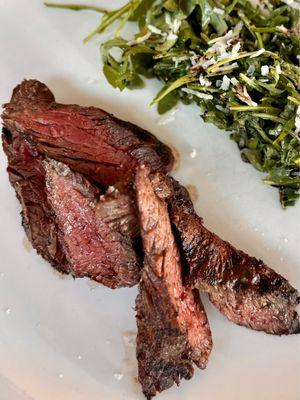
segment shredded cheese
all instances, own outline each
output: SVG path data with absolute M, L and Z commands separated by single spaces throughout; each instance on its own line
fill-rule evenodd
M 229 89 L 231 81 L 230 80 L 227 75 L 224 75 L 223 78 L 222 83 L 220 89 L 226 91 Z
M 223 15 L 225 11 L 223 9 L 216 7 L 214 7 L 213 10 L 216 14 Z
M 250 58 L 254 58 L 259 56 L 265 52 L 265 49 L 263 48 L 259 50 L 254 54 L 252 56 L 251 54 Z
M 296 129 L 296 134 L 299 134 L 300 132 L 300 106 L 298 106 L 296 113 L 295 123 Z
M 276 66 L 276 72 L 280 75 L 282 72 L 281 67 L 278 63 Z
M 183 88 L 182 91 L 188 94 L 194 95 L 195 96 L 201 99 L 205 99 L 209 100 L 213 99 L 213 96 L 210 94 L 208 94 L 196 91 L 191 89 L 185 88 Z
M 199 83 L 203 86 L 204 86 L 208 87 L 212 85 L 212 82 L 210 81 L 202 75 L 200 75 L 199 78 Z
M 127 42 L 128 47 L 129 46 L 132 46 L 142 43 L 148 39 L 151 35 L 151 32 L 147 32 L 144 36 L 139 37 L 133 40 Z
M 269 66 L 267 65 L 262 65 L 261 68 L 261 75 L 263 76 L 267 76 L 269 73 Z
M 163 31 L 162 33 L 162 30 L 152 25 L 148 25 L 147 27 L 150 31 L 151 32 L 155 34 L 162 35 Z

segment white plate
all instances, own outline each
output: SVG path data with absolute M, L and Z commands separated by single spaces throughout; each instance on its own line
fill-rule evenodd
M 228 139 L 228 135 L 201 121 L 196 108 L 180 106 L 173 122 L 163 126 L 154 108 L 148 106 L 160 86 L 158 82 L 152 80 L 145 90 L 120 93 L 109 86 L 100 72 L 98 48 L 103 36 L 84 46 L 81 39 L 94 28 L 99 18 L 97 14 L 45 9 L 40 0 L 0 0 L 0 102 L 8 101 L 13 87 L 24 78 L 36 78 L 48 84 L 60 102 L 99 106 L 147 129 L 174 146 L 180 153 L 179 167 L 175 175 L 185 184 L 194 185 L 198 191 L 197 211 L 204 217 L 206 226 L 243 250 L 263 260 L 288 278 L 295 287 L 300 287 L 299 266 L 300 262 L 299 237 L 300 204 L 285 211 L 280 208 L 277 190 L 261 184 L 262 176 L 249 165 L 242 162 L 236 145 Z M 112 291 L 84 280 L 61 277 L 29 247 L 20 224 L 19 205 L 5 173 L 6 161 L 1 151 L 0 232 L 0 400 L 107 400 L 127 400 L 144 399 L 136 382 L 135 348 L 132 344 L 135 335 L 134 302 L 137 289 Z M 204 298 L 213 334 L 214 348 L 206 371 L 196 371 L 193 379 L 158 396 L 162 400 L 254 400 L 299 400 L 299 340 L 298 336 L 282 337 L 270 336 L 233 325 L 218 313 Z M 103 6 L 119 6 L 121 2 L 102 1 L 96 2 Z M 191 158 L 190 154 L 195 147 L 198 156 Z

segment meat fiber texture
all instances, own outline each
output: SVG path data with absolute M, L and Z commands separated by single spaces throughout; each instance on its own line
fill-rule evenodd
M 139 263 L 130 241 L 126 237 L 110 227 L 95 211 L 99 191 L 80 174 L 72 172 L 65 164 L 52 160 L 45 160 L 43 164 L 46 172 L 46 185 L 48 198 L 56 217 L 60 241 L 70 265 L 70 270 L 74 277 L 88 277 L 111 288 L 132 286 L 139 281 Z
M 299 292 L 291 286 L 287 280 L 266 265 L 262 261 L 248 255 L 241 251 L 236 249 L 230 244 L 205 228 L 201 218 L 196 214 L 192 202 L 186 189 L 173 179 L 157 173 L 153 178 L 157 194 L 168 202 L 171 221 L 180 239 L 181 249 L 189 269 L 188 276 L 186 282 L 193 287 L 208 293 L 211 302 L 230 320 L 237 324 L 268 333 L 280 335 L 287 334 L 300 333 L 300 326 L 299 317 L 296 308 L 300 301 Z
M 87 181 L 81 174 L 72 172 L 65 164 L 53 160 L 47 159 L 37 153 L 36 148 L 20 135 L 12 134 L 5 130 L 3 136 L 3 146 L 8 158 L 8 171 L 11 184 L 15 188 L 17 196 L 21 203 L 23 225 L 27 235 L 34 248 L 49 262 L 61 272 L 70 273 L 75 277 L 89 277 L 111 288 L 134 286 L 139 280 L 140 263 L 132 246 L 131 236 L 126 234 L 126 219 L 121 226 L 124 232 L 118 226 L 118 221 L 114 220 L 114 226 L 110 226 L 99 214 L 97 204 L 101 202 L 101 208 L 105 208 L 106 200 L 106 195 L 99 201 L 99 189 Z M 114 214 L 114 208 L 119 215 L 123 206 L 116 201 L 110 207 L 110 219 Z
M 181 378 L 190 379 L 193 374 L 193 361 L 199 368 L 205 368 L 212 348 L 211 334 L 206 314 L 197 291 L 184 287 L 182 279 L 183 270 L 179 250 L 173 235 L 166 203 L 156 195 L 149 178 L 149 172 L 145 167 L 137 172 L 136 183 L 137 199 L 143 244 L 145 256 L 138 296 L 136 300 L 137 324 L 138 329 L 137 340 L 137 354 L 139 379 L 144 393 L 147 399 L 179 382 Z
M 23 82 L 14 91 L 11 101 L 3 107 L 3 147 L 8 159 L 8 172 L 10 181 L 21 203 L 23 226 L 34 248 L 57 269 L 77 277 L 88 277 L 112 288 L 135 285 L 140 281 L 136 306 L 138 331 L 137 350 L 140 383 L 148 399 L 183 379 L 190 379 L 193 374 L 193 364 L 205 369 L 212 345 L 210 329 L 197 289 L 207 292 L 212 303 L 230 320 L 240 325 L 274 334 L 299 333 L 299 317 L 295 309 L 300 300 L 298 292 L 281 276 L 262 262 L 233 247 L 205 228 L 202 220 L 196 213 L 186 189 L 165 174 L 171 169 L 174 160 L 170 149 L 147 132 L 129 123 L 121 121 L 104 111 L 91 107 L 57 104 L 49 89 L 42 83 L 32 80 Z
M 12 134 L 4 128 L 2 137 L 3 147 L 8 160 L 8 173 L 10 182 L 15 190 L 22 207 L 22 223 L 29 240 L 38 253 L 54 267 L 62 272 L 69 272 L 69 265 L 57 235 L 57 228 L 53 211 L 47 197 L 45 182 L 45 171 L 43 163 L 43 158 L 29 142 L 21 136 L 17 134 Z
M 119 120 L 99 109 L 57 104 L 50 90 L 38 81 L 25 81 L 15 89 L 10 103 L 6 104 L 3 116 L 4 125 L 11 130 L 4 142 L 6 152 L 10 154 L 12 162 L 9 168 L 10 179 L 23 205 L 23 224 L 33 245 L 49 261 L 60 270 L 69 270 L 69 266 L 58 239 L 51 210 L 43 188 L 43 166 L 41 162 L 43 156 L 50 156 L 68 163 L 74 170 L 84 172 L 89 178 L 102 184 L 113 183 L 117 180 L 130 181 L 137 165 L 142 162 L 155 170 L 167 171 L 171 166 L 173 160 L 170 150 L 151 135 L 137 127 Z M 291 333 L 299 331 L 299 320 L 295 308 L 299 300 L 298 293 L 287 281 L 261 262 L 236 249 L 206 229 L 194 211 L 193 206 L 183 188 L 177 187 L 177 193 L 169 203 L 172 220 L 180 235 L 183 249 L 190 268 L 190 283 L 209 293 L 211 301 L 231 320 L 239 324 L 272 333 Z M 121 199 L 118 194 L 119 205 L 123 203 L 123 216 L 116 216 L 115 221 L 121 223 L 130 230 L 138 230 L 132 205 L 126 206 L 126 195 Z M 112 195 L 107 203 L 100 204 L 97 212 L 105 219 L 110 214 L 109 206 L 118 207 Z M 13 157 L 9 148 L 22 152 L 22 158 Z M 34 215 L 40 220 L 39 224 L 34 222 Z M 9 135 L 15 146 L 8 142 Z M 33 169 L 27 168 L 32 163 Z
M 137 212 L 134 189 L 133 190 L 132 184 L 126 184 L 120 183 L 108 188 L 106 193 L 100 196 L 100 199 L 96 206 L 97 218 L 101 219 L 109 225 L 114 230 L 132 239 L 133 241 L 139 237 L 140 231 Z
M 4 106 L 2 117 L 4 125 L 10 132 L 24 136 L 34 145 L 37 151 L 41 154 L 65 163 L 72 169 L 85 175 L 90 179 L 105 185 L 113 185 L 118 182 L 132 180 L 136 167 L 141 164 L 147 165 L 153 170 L 168 172 L 172 167 L 174 160 L 171 150 L 148 132 L 130 123 L 122 121 L 102 110 L 92 107 L 81 107 L 77 105 L 65 105 L 56 103 L 53 95 L 47 86 L 36 80 L 25 80 L 15 88 L 10 102 Z
M 174 162 L 171 150 L 152 135 L 132 124 L 121 121 L 109 114 L 96 108 L 57 104 L 51 91 L 43 84 L 35 80 L 23 81 L 14 90 L 10 103 L 6 104 L 2 116 L 4 127 L 3 146 L 8 158 L 8 173 L 22 206 L 23 224 L 26 232 L 34 248 L 57 269 L 78 276 L 88 276 L 110 287 L 132 286 L 139 281 L 139 256 L 136 251 L 140 243 L 138 237 L 138 225 L 134 225 L 130 215 L 134 215 L 132 195 L 128 189 L 133 178 L 135 169 L 140 162 L 150 166 L 152 170 L 168 171 Z M 74 171 L 83 173 L 93 182 L 97 182 L 104 186 L 116 184 L 116 189 L 110 187 L 107 194 L 102 194 L 97 205 L 86 196 L 98 195 L 96 188 L 92 189 L 92 185 L 82 177 L 69 173 L 59 178 L 54 174 L 69 166 Z M 72 229 L 73 247 L 62 223 L 67 216 L 74 221 L 81 217 L 81 229 Z M 73 192 L 73 208 L 67 203 L 66 198 L 60 198 L 61 204 L 56 200 L 63 190 Z M 50 168 L 52 158 L 64 163 L 64 168 Z M 80 250 L 86 255 L 80 259 L 74 243 L 80 244 Z M 81 202 L 83 209 L 80 215 L 75 206 Z M 81 191 L 77 190 L 80 185 L 74 186 L 76 179 L 81 180 Z M 97 250 L 102 255 L 102 259 L 94 254 Z

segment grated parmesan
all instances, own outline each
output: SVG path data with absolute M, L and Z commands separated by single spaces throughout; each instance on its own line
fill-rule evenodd
M 170 13 L 165 13 L 165 20 L 166 24 L 170 26 L 172 22 Z
M 296 129 L 296 134 L 299 134 L 300 132 L 300 106 L 298 106 L 296 113 L 295 123 Z
M 199 78 L 199 83 L 203 86 L 204 86 L 208 87 L 212 85 L 212 82 L 210 81 L 202 75 L 200 75 Z
M 172 60 L 175 64 L 175 68 L 177 68 L 180 62 L 188 60 L 190 58 L 187 56 L 183 56 L 179 57 L 172 57 Z
M 190 155 L 190 158 L 196 158 L 197 154 L 197 150 L 194 148 L 193 148 L 189 155 Z
M 282 72 L 281 67 L 278 63 L 276 66 L 276 72 L 280 75 Z
M 162 30 L 152 25 L 148 25 L 147 27 L 151 32 L 155 34 L 162 35 L 163 31 L 162 33 Z
M 182 91 L 188 94 L 194 95 L 195 96 L 201 99 L 204 99 L 209 100 L 213 99 L 213 96 L 210 94 L 208 94 L 196 91 L 191 89 L 185 88 L 183 88 Z
M 299 1 L 295 0 L 281 0 L 282 2 L 286 4 L 292 8 L 300 10 L 298 9 L 300 9 L 300 5 Z
M 123 374 L 119 373 L 115 373 L 114 376 L 114 377 L 117 381 L 121 381 L 123 378 Z
M 158 118 L 157 123 L 159 126 L 163 126 L 168 124 L 174 121 L 175 119 L 175 115 L 179 110 L 178 106 L 165 114 Z
M 172 29 L 174 33 L 177 33 L 180 28 L 181 24 L 181 20 L 177 19 L 174 19 Z
M 265 52 L 265 49 L 263 48 L 259 50 L 254 54 L 252 56 L 251 54 L 250 58 L 254 58 L 259 56 Z
M 132 46 L 142 43 L 147 40 L 151 36 L 151 32 L 147 32 L 144 36 L 139 37 L 133 40 L 127 42 L 128 47 L 129 46 Z
M 239 53 L 239 51 L 241 47 L 241 43 L 239 42 L 237 42 L 232 48 L 231 55 L 233 56 L 237 56 Z
M 269 73 L 269 66 L 267 65 L 262 65 L 261 68 L 261 75 L 264 76 L 268 75 Z
M 209 66 L 214 64 L 216 61 L 214 57 L 212 57 L 212 58 L 208 60 L 203 62 L 201 65 L 204 69 L 208 68 Z
M 239 67 L 237 62 L 233 62 L 235 63 L 225 65 L 217 68 L 216 67 L 215 72 L 230 71 L 233 69 L 237 68 Z
M 177 40 L 178 38 L 178 36 L 174 33 L 172 32 L 168 34 L 167 39 L 167 40 L 174 41 L 172 40 Z
M 255 72 L 255 68 L 254 64 L 250 64 L 246 72 L 247 75 L 251 75 Z
M 226 91 L 229 89 L 231 81 L 230 80 L 227 75 L 224 75 L 223 78 L 222 83 L 220 89 Z
M 220 105 L 216 105 L 216 110 L 217 108 L 220 112 L 221 111 L 225 113 L 228 113 L 227 109 L 223 107 Z
M 224 14 L 224 10 L 220 8 L 216 7 L 214 7 L 213 10 L 216 14 L 223 15 Z
M 285 26 L 281 25 L 276 27 L 278 28 L 276 29 L 278 29 L 282 32 L 287 33 L 288 31 L 288 30 Z

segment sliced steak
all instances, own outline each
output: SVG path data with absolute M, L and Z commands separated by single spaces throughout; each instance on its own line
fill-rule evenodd
M 18 135 L 12 134 L 3 128 L 2 142 L 3 140 L 3 148 L 8 160 L 8 171 L 10 183 L 14 188 L 22 207 L 22 223 L 28 237 L 32 245 L 40 255 L 50 263 L 57 269 L 63 272 L 69 272 L 69 264 L 58 239 L 57 231 L 54 214 L 47 198 L 45 183 L 45 172 L 43 164 L 43 158 L 39 155 L 34 147 L 24 138 Z
M 196 213 L 187 191 L 176 181 L 161 174 L 156 174 L 153 179 L 156 188 L 156 192 L 162 199 L 167 199 L 171 220 L 180 238 L 182 251 L 189 267 L 189 276 L 187 281 L 190 285 L 208 293 L 211 301 L 228 319 L 240 325 L 278 335 L 285 334 L 300 333 L 299 317 L 295 309 L 300 301 L 299 293 L 291 286 L 287 280 L 266 265 L 262 261 L 248 255 L 222 240 L 203 226 L 202 220 Z
M 134 190 L 131 184 L 117 184 L 108 188 L 105 194 L 100 196 L 100 199 L 96 206 L 97 217 L 101 219 L 114 230 L 129 238 L 133 239 L 139 236 L 140 230 L 137 213 Z
M 74 170 L 83 173 L 90 179 L 105 185 L 112 185 L 119 181 L 129 180 L 133 178 L 136 167 L 141 163 L 147 165 L 153 170 L 166 172 L 170 170 L 174 161 L 171 150 L 159 141 L 151 134 L 132 124 L 120 120 L 102 110 L 92 107 L 82 107 L 75 105 L 64 105 L 56 103 L 53 94 L 45 85 L 35 80 L 26 80 L 14 89 L 10 103 L 6 104 L 2 115 L 4 126 L 14 133 L 21 134 L 35 144 L 37 150 L 42 154 L 65 163 Z
M 144 266 L 136 304 L 138 334 L 137 339 L 137 352 L 139 380 L 146 398 L 151 399 L 155 394 L 172 386 L 174 382 L 179 384 L 181 378 L 190 379 L 193 374 L 193 361 L 199 368 L 205 368 L 212 346 L 211 334 L 206 314 L 199 297 L 198 291 L 194 291 L 184 287 L 182 281 L 182 266 L 178 249 L 172 231 L 166 204 L 155 193 L 148 175 L 149 173 L 145 167 L 138 171 L 136 179 L 136 186 L 142 236 L 145 255 Z
M 60 233 L 59 237 L 66 255 L 71 267 L 71 272 L 74 277 L 88 277 L 111 288 L 134 286 L 139 280 L 139 263 L 130 241 L 123 235 L 111 228 L 102 218 L 97 216 L 95 209 L 98 198 L 98 189 L 91 184 L 80 174 L 72 172 L 65 164 L 49 159 L 43 162 L 46 173 L 46 182 L 48 199 L 55 214 Z

